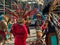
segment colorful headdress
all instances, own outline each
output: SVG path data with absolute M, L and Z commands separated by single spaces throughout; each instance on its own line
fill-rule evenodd
M 19 4 L 17 0 L 15 1 L 18 3 L 12 2 L 14 10 L 16 10 L 14 12 L 7 8 L 6 9 L 5 11 L 12 15 L 16 17 L 17 18 L 26 18 L 28 16 L 35 14 L 37 11 L 37 9 L 32 10 L 31 8 L 28 12 L 27 9 L 28 7 L 29 9 L 29 5 L 27 3 L 26 5 L 24 9 L 24 11 L 22 8 L 20 4 L 20 2 Z M 8 11 L 9 11 L 10 12 L 8 12 Z
M 57 6 L 56 4 L 58 3 L 58 0 L 53 0 L 53 1 L 48 3 L 48 4 L 43 10 L 43 14 L 46 15 L 44 14 L 49 14 L 55 10 Z

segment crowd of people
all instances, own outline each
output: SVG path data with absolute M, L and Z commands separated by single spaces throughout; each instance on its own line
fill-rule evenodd
M 59 17 L 57 18 L 57 16 L 53 14 L 53 15 L 50 14 L 50 15 L 47 15 L 46 17 L 45 20 L 42 20 L 42 18 L 41 18 L 40 14 L 37 14 L 38 16 L 37 16 L 37 19 L 35 23 L 35 27 L 36 27 L 36 34 L 37 34 L 37 39 L 39 40 L 40 39 L 41 40 L 42 38 L 44 38 L 44 35 L 46 35 L 45 39 L 46 45 L 49 45 L 49 44 L 51 45 L 49 41 L 50 39 L 49 39 L 50 37 L 49 37 L 49 34 L 51 36 L 51 34 L 54 35 L 52 33 L 54 33 L 56 35 L 56 37 L 59 37 L 59 36 L 57 36 L 58 34 L 57 32 L 59 32 L 60 29 L 60 21 L 59 21 L 60 20 Z M 58 44 L 58 38 L 56 38 L 57 39 L 57 44 Z M 38 45 L 37 43 L 36 45 Z M 40 42 L 39 45 L 40 45 Z M 38 41 L 37 41 L 38 42 Z
M 26 40 L 28 37 L 28 33 L 30 36 L 30 31 L 29 26 L 31 21 L 29 20 L 27 19 L 29 18 L 24 18 L 26 19 L 19 17 L 21 18 L 15 19 L 9 19 L 8 22 L 5 15 L 1 15 L 0 18 L 0 44 L 2 41 L 3 45 L 5 45 L 6 41 L 8 41 L 8 39 L 12 40 L 12 35 L 13 35 L 15 40 L 14 41 L 14 45 L 20 45 L 20 44 L 22 45 L 26 45 Z M 35 22 L 35 26 L 34 26 L 36 30 L 36 38 L 37 36 L 36 43 L 35 44 L 33 43 L 30 44 L 33 45 L 31 44 L 36 45 L 41 45 L 39 44 L 43 45 L 43 41 L 42 40 L 46 34 L 45 40 L 46 44 L 47 45 L 49 45 L 48 39 L 49 41 L 48 36 L 50 33 L 55 33 L 53 34 L 57 36 L 55 37 L 59 37 L 57 35 L 57 30 L 59 33 L 60 29 L 60 17 L 59 19 L 60 15 L 59 16 L 53 15 L 49 14 L 51 15 L 46 15 L 45 19 L 43 21 L 42 18 L 41 14 L 37 13 L 36 15 L 36 19 L 37 19 Z M 57 38 L 56 38 L 57 40 L 59 39 Z M 57 41 L 57 43 L 58 43 L 58 42 Z
M 28 37 L 29 34 L 30 36 L 30 31 L 29 27 L 31 23 L 31 19 L 30 21 L 29 17 L 35 14 L 36 18 L 36 20 L 34 26 L 36 30 L 36 37 L 37 37 L 35 42 L 33 42 L 29 45 L 44 45 L 43 39 L 45 39 L 45 41 L 46 45 L 58 45 L 59 40 L 60 38 L 59 39 L 60 33 L 60 15 L 54 14 L 53 11 L 55 8 L 54 9 L 55 5 L 56 4 L 58 4 L 54 2 L 56 1 L 53 1 L 51 6 L 46 6 L 48 7 L 44 9 L 43 13 L 46 12 L 46 14 L 44 15 L 41 14 L 39 10 L 40 9 L 30 9 L 28 10 L 26 9 L 30 7 L 27 3 L 25 8 L 24 6 L 24 11 L 18 2 L 15 4 L 15 2 L 13 2 L 14 5 L 13 6 L 16 11 L 14 12 L 10 11 L 12 12 L 8 12 L 11 10 L 7 9 L 6 8 L 6 12 L 10 14 L 6 15 L 0 15 L 0 45 L 5 45 L 7 41 L 8 43 L 8 40 L 11 40 L 11 42 L 14 37 L 14 45 L 27 45 L 26 40 Z M 47 11 L 47 13 L 45 9 L 49 9 Z M 50 2 L 48 5 L 51 4 Z

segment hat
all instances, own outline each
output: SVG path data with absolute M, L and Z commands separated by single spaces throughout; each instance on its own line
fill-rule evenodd
M 17 5 L 14 4 L 14 2 L 13 2 L 14 5 L 13 5 L 13 7 L 15 9 L 15 11 L 12 11 L 7 8 L 6 8 L 6 12 L 8 12 L 9 14 L 12 14 L 14 16 L 18 18 L 22 17 L 21 18 L 26 18 L 27 16 L 31 16 L 31 13 L 32 15 L 35 14 L 37 12 L 37 9 L 32 10 L 32 9 L 26 13 L 27 10 L 25 9 L 30 6 L 28 4 L 26 4 L 26 8 L 23 9 L 20 5 L 19 2 L 17 1 L 18 3 L 16 3 Z M 20 20 L 20 19 L 17 19 L 17 21 L 19 21 L 19 22 L 22 21 L 22 19 Z M 16 8 L 17 6 L 18 8 Z M 19 10 L 21 10 L 19 11 Z M 17 5 L 18 5 L 18 6 Z M 8 11 L 9 11 L 9 12 Z
M 39 14 L 35 15 L 38 16 L 42 16 Z

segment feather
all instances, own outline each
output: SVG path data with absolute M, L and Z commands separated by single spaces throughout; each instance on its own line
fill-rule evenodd
M 19 14 L 18 9 L 16 6 L 17 5 L 13 3 L 15 2 L 12 2 L 13 6 L 13 7 L 16 11 L 17 14 Z
M 21 14 L 18 15 L 22 14 L 22 9 L 19 3 L 18 4 L 19 13 Z
M 29 11 L 23 16 L 24 18 L 31 15 L 35 14 L 37 11 L 37 9 L 33 9 L 35 10 L 31 10 Z
M 23 16 L 26 12 L 26 11 L 29 6 L 30 5 L 26 4 L 26 8 L 25 6 Z

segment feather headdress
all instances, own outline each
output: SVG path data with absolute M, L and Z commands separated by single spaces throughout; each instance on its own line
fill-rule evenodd
M 27 4 L 26 5 L 24 9 L 24 11 L 22 8 L 19 2 L 16 0 L 16 4 L 15 2 L 12 2 L 14 10 L 16 10 L 14 12 L 7 8 L 6 9 L 5 11 L 17 18 L 27 18 L 25 17 L 30 16 L 36 13 L 37 11 L 37 9 L 32 10 L 31 8 L 28 12 L 27 9 L 27 8 L 31 7 Z
M 53 10 L 55 10 L 57 6 L 56 5 L 58 2 L 58 0 L 53 0 L 53 1 L 48 3 L 48 5 L 43 9 L 43 13 L 44 15 L 47 14 L 51 14 L 49 13 L 53 12 Z

